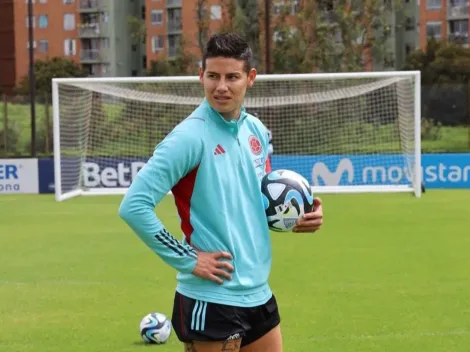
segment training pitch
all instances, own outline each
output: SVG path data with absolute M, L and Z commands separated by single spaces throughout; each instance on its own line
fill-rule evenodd
M 272 233 L 273 265 L 270 284 L 279 302 L 285 352 L 348 352 L 469 351 L 470 341 L 470 191 L 428 190 L 420 200 L 406 194 L 322 195 L 324 203 L 324 229 L 314 234 Z M 112 196 L 82 197 L 58 203 L 49 195 L 1 195 L 0 200 L 0 351 L 11 352 L 72 352 L 183 351 L 173 332 L 166 345 L 146 347 L 139 335 L 139 322 L 145 314 L 156 311 L 171 315 L 176 272 L 167 266 L 138 239 L 117 215 L 121 197 Z M 168 196 L 156 210 L 169 230 L 177 237 L 182 237 L 172 197 Z

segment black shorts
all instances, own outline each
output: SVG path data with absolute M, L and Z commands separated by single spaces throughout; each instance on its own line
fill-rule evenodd
M 173 328 L 179 340 L 188 343 L 194 341 L 224 341 L 230 339 L 235 339 L 242 338 L 241 346 L 247 345 L 259 339 L 280 323 L 280 318 L 277 303 L 274 295 L 263 305 L 249 308 L 218 304 L 196 300 L 187 297 L 176 292 L 174 299 L 172 322 Z

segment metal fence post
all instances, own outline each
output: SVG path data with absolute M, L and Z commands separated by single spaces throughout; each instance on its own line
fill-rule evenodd
M 4 117 L 3 132 L 4 152 L 6 158 L 8 152 L 8 111 L 7 98 L 6 94 L 3 94 L 3 106 L 4 110 L 3 113 Z

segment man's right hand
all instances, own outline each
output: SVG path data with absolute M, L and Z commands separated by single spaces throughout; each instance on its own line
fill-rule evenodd
M 197 263 L 192 273 L 196 276 L 204 279 L 208 279 L 220 284 L 224 283 L 220 276 L 228 280 L 231 280 L 231 276 L 229 272 L 233 272 L 234 268 L 230 263 L 226 261 L 222 261 L 221 259 L 226 259 L 231 260 L 233 259 L 231 254 L 227 252 L 217 252 L 211 253 L 198 251 Z

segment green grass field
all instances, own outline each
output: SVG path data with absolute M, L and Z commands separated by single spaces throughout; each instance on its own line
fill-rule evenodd
M 470 344 L 470 232 L 469 208 L 470 191 L 445 191 L 429 190 L 420 200 L 406 194 L 364 195 L 324 195 L 325 226 L 315 235 L 272 233 L 274 261 L 270 283 L 279 301 L 286 352 L 360 351 L 401 352 L 468 351 Z M 165 346 L 145 346 L 138 333 L 139 320 L 149 312 L 158 311 L 171 315 L 176 273 L 168 267 L 141 242 L 116 215 L 121 197 L 81 197 L 57 204 L 50 195 L 32 196 L 0 196 L 0 351 L 11 352 L 66 352 L 183 351 L 174 333 Z M 179 233 L 172 197 L 168 197 L 157 210 L 167 226 L 175 234 Z

